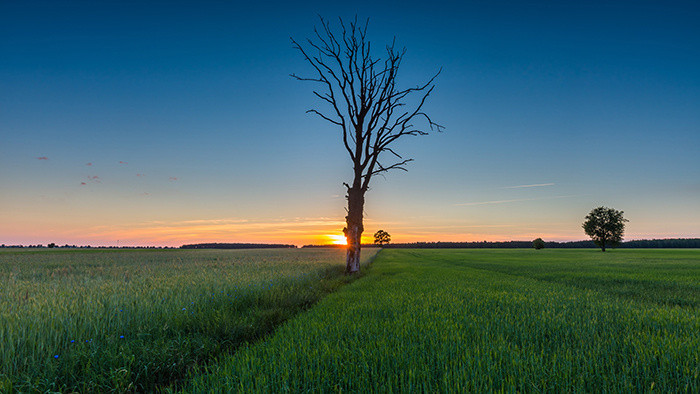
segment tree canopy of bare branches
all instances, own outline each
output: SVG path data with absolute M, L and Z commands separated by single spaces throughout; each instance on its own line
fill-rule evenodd
M 435 87 L 434 81 L 439 76 L 440 70 L 424 83 L 403 89 L 397 85 L 397 75 L 407 49 L 397 49 L 395 39 L 385 47 L 385 57 L 375 57 L 367 35 L 368 19 L 361 25 L 356 18 L 348 24 L 339 18 L 339 31 L 335 31 L 327 20 L 320 18 L 320 27 L 315 27 L 313 37 L 301 42 L 291 38 L 293 47 L 299 51 L 314 70 L 313 75 L 308 77 L 292 74 L 293 78 L 318 84 L 313 94 L 325 104 L 323 109 L 308 109 L 308 113 L 314 114 L 340 128 L 344 146 L 353 164 L 353 180 L 345 183 L 348 203 L 345 232 L 348 242 L 346 273 L 358 272 L 363 226 L 364 196 L 368 189 L 372 177 L 395 169 L 407 171 L 406 165 L 414 159 L 405 157 L 394 150 L 394 143 L 402 137 L 426 135 L 431 131 L 442 131 L 442 126 L 434 122 L 423 110 L 424 104 Z

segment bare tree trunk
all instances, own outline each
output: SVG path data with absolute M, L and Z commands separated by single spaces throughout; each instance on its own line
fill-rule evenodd
M 368 189 L 371 177 L 393 170 L 407 170 L 406 166 L 413 159 L 403 157 L 394 150 L 394 142 L 402 137 L 428 135 L 428 130 L 441 131 L 442 126 L 434 122 L 423 110 L 423 106 L 435 86 L 433 82 L 441 72 L 439 71 L 423 84 L 403 89 L 397 87 L 396 77 L 406 49 L 396 49 L 394 42 L 386 46 L 386 59 L 372 57 L 367 31 L 368 22 L 359 25 L 356 18 L 348 24 L 340 20 L 340 33 L 334 33 L 329 23 L 321 17 L 321 28 L 314 30 L 315 36 L 301 44 L 292 38 L 292 44 L 314 69 L 314 76 L 304 77 L 292 74 L 293 78 L 318 84 L 319 88 L 313 92 L 316 97 L 329 106 L 325 110 L 309 109 L 306 113 L 312 113 L 341 128 L 343 144 L 352 162 L 354 176 L 352 186 L 346 183 L 348 204 L 344 233 L 347 240 L 346 275 L 360 271 L 361 236 L 364 230 L 363 225 L 364 196 Z
M 360 267 L 361 243 L 361 236 L 364 230 L 363 225 L 364 191 L 359 187 L 353 187 L 348 189 L 348 214 L 346 217 L 346 224 L 345 233 L 347 241 L 346 268 L 346 274 L 351 274 L 359 271 Z

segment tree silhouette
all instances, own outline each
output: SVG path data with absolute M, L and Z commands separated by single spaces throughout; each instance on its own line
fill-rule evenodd
M 374 235 L 374 243 L 383 246 L 384 243 L 389 244 L 391 241 L 391 235 L 383 230 L 378 230 Z
M 534 240 L 533 240 L 532 244 L 535 249 L 537 250 L 542 249 L 545 247 L 545 242 L 541 239 L 543 238 L 538 238 Z
M 339 19 L 339 33 L 334 32 L 329 23 L 320 17 L 320 29 L 315 27 L 313 37 L 301 43 L 291 38 L 293 47 L 299 51 L 314 70 L 314 77 L 291 76 L 299 80 L 316 83 L 320 86 L 312 93 L 327 106 L 326 110 L 311 109 L 307 111 L 318 116 L 340 128 L 344 146 L 352 161 L 353 177 L 351 183 L 343 183 L 346 188 L 348 205 L 344 233 L 347 239 L 346 270 L 348 274 L 359 271 L 365 195 L 373 176 L 397 169 L 406 171 L 406 165 L 413 159 L 406 159 L 393 149 L 394 143 L 402 137 L 428 134 L 428 130 L 441 131 L 442 127 L 431 120 L 423 110 L 424 103 L 435 87 L 433 83 L 440 70 L 424 83 L 413 87 L 402 89 L 397 86 L 397 75 L 406 49 L 396 50 L 395 41 L 386 46 L 385 59 L 372 56 L 370 41 L 367 36 L 368 20 L 360 26 L 356 18 L 348 24 Z M 420 121 L 423 126 L 413 124 Z
M 602 248 L 602 252 L 606 252 L 606 245 L 615 246 L 619 244 L 622 240 L 624 232 L 625 224 L 628 220 L 623 217 L 623 211 L 618 211 L 614 209 L 601 206 L 594 209 L 586 216 L 585 221 L 582 226 L 586 234 L 590 236 L 595 244 Z

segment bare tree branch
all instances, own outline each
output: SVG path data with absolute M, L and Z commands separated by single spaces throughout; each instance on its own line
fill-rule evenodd
M 313 93 L 327 109 L 313 108 L 307 111 L 341 128 L 344 146 L 353 164 L 353 182 L 343 183 L 347 190 L 348 210 L 346 233 L 349 245 L 348 254 L 348 272 L 353 272 L 350 268 L 351 253 L 359 268 L 360 236 L 363 230 L 362 219 L 365 194 L 374 175 L 382 175 L 392 170 L 407 170 L 406 166 L 414 159 L 406 158 L 396 151 L 393 144 L 402 137 L 426 135 L 433 131 L 442 131 L 443 127 L 432 120 L 423 110 L 426 101 L 435 88 L 434 80 L 442 73 L 441 68 L 425 82 L 414 87 L 398 88 L 397 79 L 406 48 L 397 49 L 395 37 L 384 49 L 384 58 L 372 55 L 372 46 L 367 34 L 369 19 L 363 24 L 359 22 L 357 16 L 347 23 L 340 19 L 337 34 L 327 20 L 319 16 L 320 25 L 315 28 L 312 38 L 301 43 L 291 38 L 293 48 L 299 51 L 315 73 L 310 78 L 291 74 L 294 79 L 318 84 Z M 389 165 L 383 165 L 381 159 L 387 156 L 397 161 Z M 353 247 L 357 249 L 357 255 L 352 254 Z

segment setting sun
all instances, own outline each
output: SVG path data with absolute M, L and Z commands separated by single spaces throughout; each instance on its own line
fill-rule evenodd
M 331 244 L 336 245 L 347 245 L 347 240 L 344 235 L 328 234 L 324 236 L 326 237 L 325 238 L 329 240 Z

